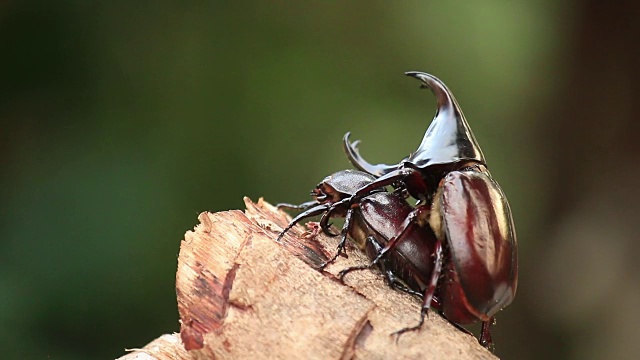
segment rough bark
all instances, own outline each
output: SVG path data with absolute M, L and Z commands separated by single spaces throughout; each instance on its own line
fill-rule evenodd
M 260 199 L 256 204 L 245 198 L 247 211 L 205 212 L 199 215 L 200 224 L 186 234 L 181 246 L 176 279 L 176 290 L 181 323 L 181 334 L 164 335 L 142 348 L 135 350 L 120 359 L 413 359 L 491 359 L 495 357 L 479 345 L 474 337 L 461 331 L 436 314 L 432 314 L 420 331 L 405 333 L 397 342 L 389 333 L 418 322 L 420 302 L 417 298 L 389 289 L 379 271 L 359 271 L 348 274 L 343 285 L 334 275 L 345 267 L 368 262 L 367 258 L 355 250 L 348 251 L 348 258 L 340 258 L 323 272 L 317 268 L 335 249 L 338 239 L 318 234 L 317 224 L 311 223 L 307 231 L 301 226 L 294 227 L 279 244 L 274 239 L 291 218 Z

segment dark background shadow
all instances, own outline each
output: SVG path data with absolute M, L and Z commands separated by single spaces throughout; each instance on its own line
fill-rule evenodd
M 416 148 L 436 108 L 434 99 L 401 73 L 417 69 L 437 75 L 454 91 L 486 155 L 490 169 L 509 197 L 519 236 L 520 282 L 515 303 L 499 315 L 495 333 L 498 355 L 510 359 L 582 359 L 631 358 L 640 352 L 637 336 L 640 296 L 638 224 L 640 171 L 635 161 L 639 148 L 638 6 L 625 7 L 591 1 L 508 3 L 439 2 L 332 4 L 299 5 L 244 2 L 244 6 L 215 2 L 191 5 L 160 1 L 139 3 L 29 2 L 7 1 L 0 3 L 0 343 L 6 358 L 113 358 L 162 334 L 178 330 L 174 283 L 176 258 L 183 233 L 195 225 L 198 212 L 242 208 L 242 196 L 292 202 L 307 201 L 309 190 L 326 175 L 349 166 L 339 143 L 346 130 L 362 141 L 361 151 L 371 162 L 396 162 Z

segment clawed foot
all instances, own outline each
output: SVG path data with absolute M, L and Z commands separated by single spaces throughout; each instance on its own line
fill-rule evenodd
M 361 266 L 351 267 L 344 269 L 337 274 L 338 277 L 340 281 L 343 281 L 344 276 L 350 272 L 357 270 L 361 270 L 368 269 L 372 266 L 367 265 L 369 266 Z
M 421 315 L 420 320 L 418 324 L 414 326 L 401 329 L 390 334 L 390 336 L 396 336 L 395 340 L 396 344 L 397 344 L 401 335 L 407 332 L 416 331 L 420 330 L 424 323 L 425 318 L 429 319 L 429 308 L 424 308 L 421 313 Z
M 412 327 L 403 328 L 390 334 L 390 336 L 395 336 L 395 340 L 396 344 L 397 344 L 401 335 L 407 332 L 415 331 L 419 331 L 421 328 L 423 324 L 423 322 L 422 322 L 417 325 Z
M 481 345 L 487 349 L 492 353 L 496 352 L 495 351 L 495 346 L 493 342 L 492 341 L 488 341 L 484 339 L 482 339 L 479 341 Z
M 492 339 L 491 328 L 496 323 L 495 317 L 491 317 L 489 320 L 482 323 L 480 336 L 479 343 L 493 353 L 495 351 L 495 347 Z
M 330 259 L 323 263 L 319 268 L 320 270 L 324 270 L 327 266 L 333 263 L 342 253 L 339 249 L 334 256 Z

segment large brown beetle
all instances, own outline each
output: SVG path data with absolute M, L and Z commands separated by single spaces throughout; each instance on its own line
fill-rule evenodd
M 437 99 L 437 112 L 418 149 L 396 165 L 370 164 L 361 157 L 357 149 L 357 142 L 350 143 L 348 132 L 344 138 L 344 148 L 351 162 L 359 169 L 375 176 L 376 180 L 362 187 L 351 196 L 334 205 L 341 206 L 355 204 L 372 192 L 389 185 L 402 189 L 430 208 L 430 224 L 446 253 L 443 272 L 450 280 L 442 282 L 437 294 L 442 303 L 442 312 L 453 323 L 464 324 L 482 321 L 481 343 L 485 346 L 490 346 L 490 327 L 494 320 L 494 315 L 513 301 L 517 286 L 517 242 L 509 204 L 499 185 L 488 172 L 484 156 L 456 100 L 446 86 L 437 78 L 429 74 L 409 71 L 407 75 L 420 80 L 423 87 L 431 88 Z M 379 253 L 377 259 L 381 259 L 396 246 L 398 238 L 390 240 Z

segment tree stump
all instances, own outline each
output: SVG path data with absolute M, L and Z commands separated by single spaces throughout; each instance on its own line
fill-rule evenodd
M 205 212 L 199 215 L 200 224 L 186 234 L 181 244 L 176 280 L 176 291 L 181 324 L 180 334 L 162 335 L 141 349 L 134 350 L 120 359 L 495 359 L 491 353 L 479 345 L 474 337 L 461 331 L 440 316 L 432 312 L 420 331 L 405 333 L 397 340 L 389 334 L 419 321 L 420 299 L 391 289 L 386 285 L 382 274 L 376 270 L 366 270 L 349 273 L 342 284 L 335 275 L 346 267 L 368 263 L 366 256 L 355 250 L 347 250 L 348 257 L 341 257 L 322 272 L 318 267 L 334 253 L 339 239 L 323 236 L 316 223 L 308 223 L 308 229 L 297 225 L 284 236 L 281 244 L 274 240 L 291 219 L 260 198 L 257 204 L 245 197 L 246 211 L 233 210 L 215 213 Z

